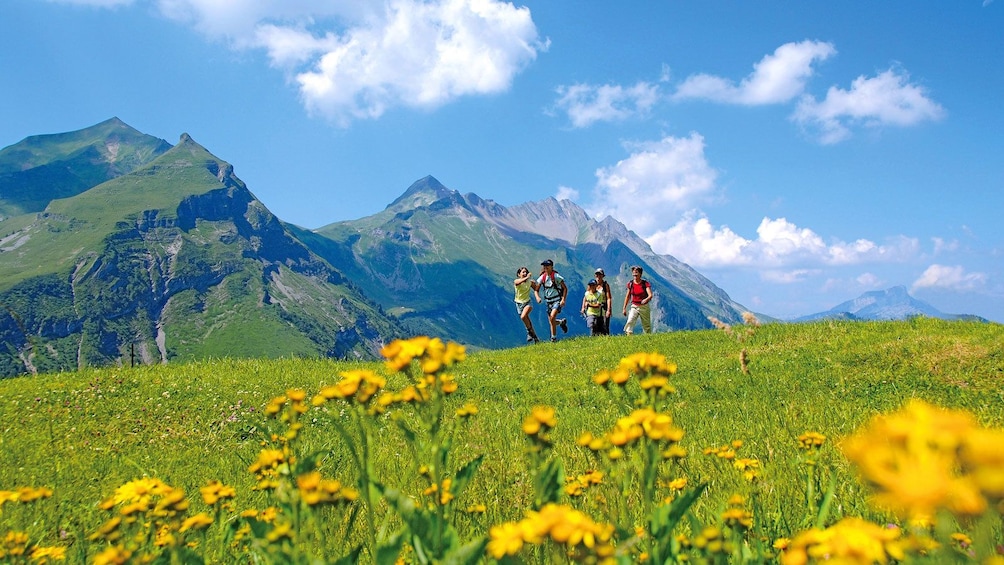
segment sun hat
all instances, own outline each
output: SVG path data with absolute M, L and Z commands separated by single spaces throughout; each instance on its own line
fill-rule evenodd
M 594 274 L 604 275 L 605 277 L 605 273 L 603 269 L 601 268 L 597 268 L 594 272 Z
M 590 286 L 594 286 L 598 284 L 596 280 L 597 279 L 591 279 L 588 281 L 588 285 Z
M 543 266 L 553 266 L 553 261 L 550 259 L 546 259 L 540 263 Z

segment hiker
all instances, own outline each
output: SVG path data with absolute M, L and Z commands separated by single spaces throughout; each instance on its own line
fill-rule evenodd
M 584 294 L 581 309 L 581 313 L 586 317 L 586 324 L 590 331 L 591 336 L 601 335 L 602 327 L 603 323 L 602 318 L 603 314 L 602 305 L 606 303 L 606 299 L 602 291 L 598 287 L 598 283 L 596 279 L 590 279 L 587 284 L 587 289 Z
M 598 320 L 599 335 L 609 335 L 610 327 L 610 319 L 612 315 L 612 292 L 609 284 L 605 279 L 605 271 L 601 268 L 596 268 L 594 276 L 597 283 L 597 290 L 602 291 L 604 295 L 605 299 L 601 307 L 602 313 Z
M 538 303 L 542 302 L 541 290 L 543 290 L 543 300 L 546 304 L 550 329 L 550 341 L 557 342 L 556 331 L 559 325 L 563 332 L 567 333 L 567 322 L 565 318 L 558 319 L 558 315 L 565 304 L 568 290 L 563 277 L 553 269 L 554 263 L 550 258 L 541 262 L 542 272 L 536 280 L 537 286 L 534 291 Z
M 634 327 L 640 317 L 643 333 L 651 333 L 651 314 L 649 304 L 653 297 L 653 293 L 650 283 L 642 278 L 643 268 L 637 265 L 631 267 L 632 280 L 627 283 L 627 291 L 624 301 L 623 314 L 627 316 L 624 332 L 630 336 L 633 332 Z M 630 301 L 630 314 L 627 312 Z
M 526 328 L 527 334 L 527 342 L 537 343 L 539 340 L 534 330 L 530 316 L 532 309 L 532 304 L 530 296 L 531 290 L 537 291 L 537 284 L 527 267 L 521 265 L 516 272 L 516 278 L 514 282 L 516 311 Z

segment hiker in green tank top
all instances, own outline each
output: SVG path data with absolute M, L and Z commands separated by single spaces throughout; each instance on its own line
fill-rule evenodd
M 537 290 L 537 284 L 527 267 L 523 266 L 516 270 L 516 279 L 514 279 L 515 301 L 517 313 L 524 324 L 527 332 L 527 337 L 526 341 L 535 343 L 540 342 L 533 327 L 530 315 L 532 308 L 530 293 Z
M 603 292 L 598 287 L 597 279 L 591 279 L 587 284 L 587 289 L 583 297 L 582 306 L 580 311 L 585 316 L 587 327 L 589 327 L 591 336 L 602 335 L 602 318 L 603 312 L 602 305 L 606 303 L 606 299 Z

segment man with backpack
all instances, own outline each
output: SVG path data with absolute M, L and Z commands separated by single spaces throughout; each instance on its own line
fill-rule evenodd
M 561 327 L 563 332 L 567 332 L 567 320 L 563 318 L 559 319 L 558 315 L 565 304 L 568 292 L 567 287 L 562 276 L 553 269 L 553 260 L 547 259 L 541 262 L 542 271 L 536 281 L 537 285 L 534 291 L 537 302 L 546 301 L 551 340 L 553 342 L 557 341 L 556 333 L 557 327 Z M 540 296 L 543 292 L 543 300 Z
M 644 333 L 651 333 L 651 314 L 649 304 L 653 297 L 653 293 L 650 283 L 642 278 L 643 271 L 642 266 L 631 266 L 632 280 L 627 283 L 627 293 L 624 301 L 623 314 L 628 316 L 624 330 L 626 334 L 631 335 L 636 323 L 640 319 Z M 630 313 L 627 311 L 630 302 Z

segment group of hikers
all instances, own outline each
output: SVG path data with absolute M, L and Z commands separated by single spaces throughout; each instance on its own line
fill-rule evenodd
M 565 306 L 569 291 L 564 279 L 555 269 L 552 259 L 541 261 L 541 272 L 535 277 L 525 265 L 517 269 L 514 281 L 516 310 L 527 330 L 527 342 L 540 342 L 529 316 L 532 310 L 531 291 L 538 304 L 545 302 L 550 329 L 550 341 L 557 342 L 557 328 L 567 333 L 567 318 L 558 318 Z M 596 268 L 594 278 L 589 280 L 581 302 L 580 312 L 585 318 L 591 335 L 609 335 L 613 303 L 611 288 L 605 277 L 603 268 Z M 627 318 L 624 330 L 625 334 L 632 334 L 635 326 L 640 321 L 644 333 L 651 333 L 651 314 L 649 304 L 653 297 L 652 285 L 642 277 L 643 267 L 631 266 L 632 280 L 627 283 L 622 312 Z

